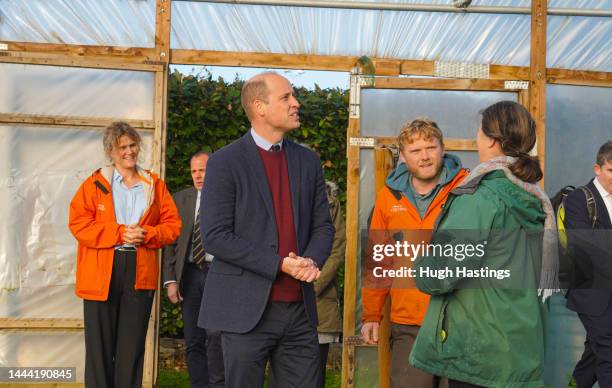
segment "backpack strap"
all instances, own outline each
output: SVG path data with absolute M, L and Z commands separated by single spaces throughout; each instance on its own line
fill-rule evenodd
M 589 188 L 585 186 L 580 186 L 579 189 L 585 194 L 588 214 L 593 228 L 594 228 L 597 220 L 597 206 L 593 194 Z

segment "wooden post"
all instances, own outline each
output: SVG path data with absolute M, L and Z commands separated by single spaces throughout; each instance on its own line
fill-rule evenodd
M 359 262 L 357 255 L 357 249 L 359 234 L 359 222 L 358 218 L 359 196 L 360 156 L 360 150 L 359 146 L 348 144 L 347 149 L 348 164 L 347 169 L 347 182 L 346 243 L 344 290 L 344 308 L 343 333 L 345 338 L 355 335 L 355 320 L 357 284 L 357 266 Z M 355 358 L 350 350 L 354 347 L 345 343 L 343 347 L 342 364 L 342 388 L 349 388 L 354 386 L 353 375 Z M 347 133 L 347 141 L 352 137 L 360 137 L 360 122 L 359 118 L 350 117 Z
M 154 117 L 155 128 L 153 144 L 152 170 L 164 178 L 165 174 L 165 154 L 167 117 L 167 84 L 170 43 L 171 0 L 156 0 L 156 18 L 155 41 L 156 59 L 163 64 L 162 70 L 155 72 Z M 162 288 L 155 296 L 148 327 L 143 376 L 143 387 L 153 387 L 157 384 L 159 345 L 159 329 L 160 299 L 165 297 Z M 157 255 L 159 272 L 161 275 L 161 251 Z
M 380 323 L 379 332 L 378 352 L 379 380 L 379 388 L 389 388 L 390 384 L 390 368 L 391 362 L 390 339 L 390 297 L 387 296 L 383 312 L 383 317 Z M 375 193 L 378 193 L 385 183 L 386 178 L 393 165 L 393 160 L 391 152 L 385 148 L 375 147 L 374 151 L 375 175 Z
M 171 0 L 156 0 L 156 18 L 155 41 L 156 60 L 166 63 L 169 63 L 170 57 L 170 35 L 171 13 Z
M 530 82 L 529 95 L 529 110 L 536 123 L 537 145 L 537 155 L 539 156 L 542 169 L 545 172 L 545 154 L 546 132 L 546 37 L 547 15 L 547 0 L 532 0 L 531 25 L 530 72 L 529 73 Z M 544 179 L 539 183 L 544 187 Z

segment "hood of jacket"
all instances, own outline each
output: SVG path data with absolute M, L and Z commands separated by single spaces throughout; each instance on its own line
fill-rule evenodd
M 502 171 L 494 171 L 485 175 L 480 183 L 484 187 L 489 189 L 505 204 L 520 226 L 526 229 L 540 229 L 545 219 L 545 216 L 540 199 L 519 187 L 508 180 Z
M 410 184 L 410 180 L 412 176 L 405 163 L 399 163 L 393 171 L 387 176 L 386 185 L 391 189 L 400 192 L 413 204 L 416 202 L 414 193 Z M 462 166 L 461 161 L 456 155 L 446 153 L 443 157 L 443 167 L 446 171 L 446 177 L 442 185 L 443 186 L 447 184 L 453 180 L 461 170 Z

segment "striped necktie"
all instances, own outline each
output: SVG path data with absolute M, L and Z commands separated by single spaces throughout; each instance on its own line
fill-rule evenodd
M 193 231 L 192 240 L 192 254 L 193 262 L 197 265 L 199 269 L 203 270 L 203 269 L 207 268 L 208 264 L 205 259 L 205 252 L 203 248 L 200 229 L 200 214 L 198 209 L 196 220 Z

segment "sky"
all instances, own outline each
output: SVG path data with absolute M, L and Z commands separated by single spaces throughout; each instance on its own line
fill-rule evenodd
M 220 75 L 227 81 L 232 81 L 238 73 L 239 79 L 247 79 L 254 75 L 267 70 L 273 70 L 284 76 L 296 87 L 305 87 L 313 90 L 316 82 L 322 88 L 334 88 L 349 89 L 350 73 L 346 72 L 300 70 L 266 69 L 260 68 L 229 67 L 211 66 L 183 65 L 170 65 L 170 72 L 175 69 L 184 74 L 198 74 L 208 70 L 216 80 Z

